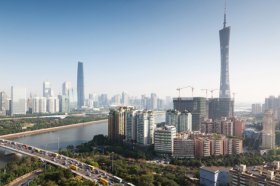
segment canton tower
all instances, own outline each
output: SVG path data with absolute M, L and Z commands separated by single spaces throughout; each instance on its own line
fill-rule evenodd
M 224 17 L 223 30 L 222 28 L 219 32 L 220 43 L 221 61 L 221 69 L 220 84 L 220 88 L 219 97 L 222 98 L 230 98 L 231 96 L 230 91 L 229 72 L 229 50 L 230 32 L 230 27 L 228 26 L 226 26 L 226 4 L 225 6 Z

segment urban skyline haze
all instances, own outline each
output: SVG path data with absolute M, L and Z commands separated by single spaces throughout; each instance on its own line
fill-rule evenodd
M 0 58 L 2 66 L 0 88 L 10 94 L 10 86 L 19 86 L 27 88 L 28 92 L 42 95 L 42 83 L 46 80 L 50 81 L 57 93 L 61 92 L 62 83 L 68 80 L 76 85 L 76 66 L 78 61 L 83 61 L 85 77 L 84 81 L 86 94 L 90 92 L 116 94 L 124 91 L 131 95 L 139 95 L 146 93 L 154 92 L 161 96 L 178 96 L 176 88 L 191 85 L 195 88 L 194 96 L 206 96 L 200 89 L 206 88 L 211 89 L 219 88 L 220 74 L 219 30 L 223 28 L 224 0 L 208 1 L 203 0 L 195 1 L 174 0 L 150 1 L 146 0 L 138 1 L 129 1 L 125 0 L 113 1 L 19 1 L 0 1 Z M 280 36 L 280 13 L 278 9 L 280 2 L 275 0 L 266 1 L 256 0 L 245 1 L 237 0 L 227 2 L 227 22 L 231 27 L 229 61 L 231 92 L 236 92 L 236 102 L 261 102 L 270 95 L 279 95 L 280 89 L 275 82 L 280 76 L 278 72 L 280 56 L 279 50 Z M 180 96 L 191 96 L 190 90 L 183 90 Z

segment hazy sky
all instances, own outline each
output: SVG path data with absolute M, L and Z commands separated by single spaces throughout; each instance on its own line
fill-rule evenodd
M 0 81 L 0 89 L 9 92 L 11 85 L 25 87 L 30 91 L 38 95 L 42 95 L 42 81 L 47 80 L 51 81 L 56 93 L 61 92 L 61 84 L 68 79 L 76 86 L 77 61 L 84 61 L 86 92 L 115 94 L 124 91 L 131 95 L 139 95 L 145 93 L 155 92 L 160 96 L 177 96 L 176 88 L 191 85 L 195 87 L 195 96 L 205 95 L 200 89 L 205 88 L 212 89 L 219 88 L 220 66 L 219 31 L 222 27 L 224 6 L 224 0 L 92 0 L 88 1 L 52 0 L 44 1 L 32 0 L 1 0 L 0 5 L 0 62 L 1 66 Z M 236 101 L 247 102 L 262 101 L 265 97 L 273 94 L 277 96 L 280 92 L 280 38 L 280 0 L 230 0 L 228 4 L 228 23 L 231 27 L 230 56 L 230 82 L 232 92 L 236 92 Z M 182 96 L 191 96 L 189 89 L 182 91 Z

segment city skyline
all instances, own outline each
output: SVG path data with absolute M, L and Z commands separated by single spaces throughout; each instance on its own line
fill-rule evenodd
M 1 75 L 0 88 L 10 94 L 10 86 L 25 87 L 30 92 L 41 94 L 42 81 L 50 81 L 57 95 L 61 89 L 61 84 L 68 80 L 75 84 L 77 61 L 83 61 L 85 66 L 85 92 L 106 93 L 112 95 L 124 91 L 132 95 L 140 95 L 146 93 L 155 92 L 161 97 L 170 96 L 175 97 L 179 95 L 175 88 L 191 85 L 196 88 L 194 96 L 205 96 L 204 92 L 199 90 L 203 88 L 214 89 L 219 87 L 220 70 L 219 37 L 217 33 L 222 26 L 224 1 L 220 0 L 214 2 L 186 1 L 175 0 L 177 1 L 137 1 L 133 2 L 121 1 L 116 2 L 86 1 L 79 3 L 72 1 L 26 2 L 1 2 L 0 15 L 2 41 L 0 59 L 4 69 Z M 261 102 L 270 95 L 278 95 L 280 90 L 277 86 L 270 82 L 278 78 L 277 68 L 277 62 L 280 58 L 279 51 L 280 28 L 277 24 L 279 15 L 277 8 L 280 2 L 272 1 L 268 3 L 260 1 L 243 1 L 228 1 L 227 19 L 232 28 L 230 55 L 230 73 L 231 91 L 236 93 L 236 102 Z M 182 92 L 183 97 L 192 95 L 188 89 Z

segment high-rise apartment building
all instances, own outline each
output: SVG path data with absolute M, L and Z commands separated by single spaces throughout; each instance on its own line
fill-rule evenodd
M 174 144 L 173 157 L 178 158 L 194 158 L 195 152 L 195 146 L 194 139 L 190 139 L 189 140 L 188 135 L 182 134 L 177 134 L 177 135 L 174 139 Z
M 59 112 L 59 99 L 56 97 L 51 97 L 47 98 L 47 112 L 50 113 L 55 113 Z
M 173 126 L 167 125 L 161 128 L 157 128 L 154 133 L 154 149 L 157 153 L 166 154 L 172 155 L 173 151 L 174 139 L 176 135 L 176 128 Z
M 178 119 L 179 119 L 179 121 L 177 127 L 177 132 L 192 131 L 192 115 L 189 111 L 185 110 L 186 111 L 181 112 Z
M 201 137 L 199 137 L 194 139 L 195 143 L 195 156 L 198 157 L 209 157 L 211 154 L 210 144 L 210 140 L 207 138 Z
M 262 140 L 262 148 L 269 149 L 271 149 L 275 147 L 275 123 L 274 119 L 273 112 L 272 110 L 268 110 L 264 113 L 263 122 Z
M 1 92 L 0 93 L 0 115 L 3 114 L 1 115 L 6 115 L 9 109 L 9 102 L 7 94 L 3 91 Z
M 137 130 L 137 143 L 143 145 L 149 145 L 154 144 L 154 131 L 156 127 L 154 115 L 153 111 L 149 111 L 143 110 L 145 111 L 141 111 L 137 112 L 136 120 Z
M 125 133 L 125 137 L 126 141 L 131 142 L 136 142 L 137 136 L 137 126 L 136 115 L 138 111 L 133 109 L 131 109 L 126 112 L 126 120 Z
M 82 109 L 82 108 L 84 105 L 85 98 L 84 89 L 84 75 L 83 64 L 82 62 L 78 62 L 77 79 L 77 105 L 78 109 Z
M 179 118 L 180 113 L 181 115 L 180 111 L 176 110 L 167 110 L 166 113 L 165 117 L 166 119 L 165 118 L 166 125 L 172 125 L 176 127 L 176 129 L 178 128 Z
M 235 117 L 234 122 L 234 136 L 237 137 L 242 138 L 243 136 L 244 131 L 245 127 L 245 121 L 240 119 L 236 119 Z
M 12 85 L 11 90 L 11 115 L 25 115 L 26 113 L 26 90 L 25 88 L 13 87 Z

